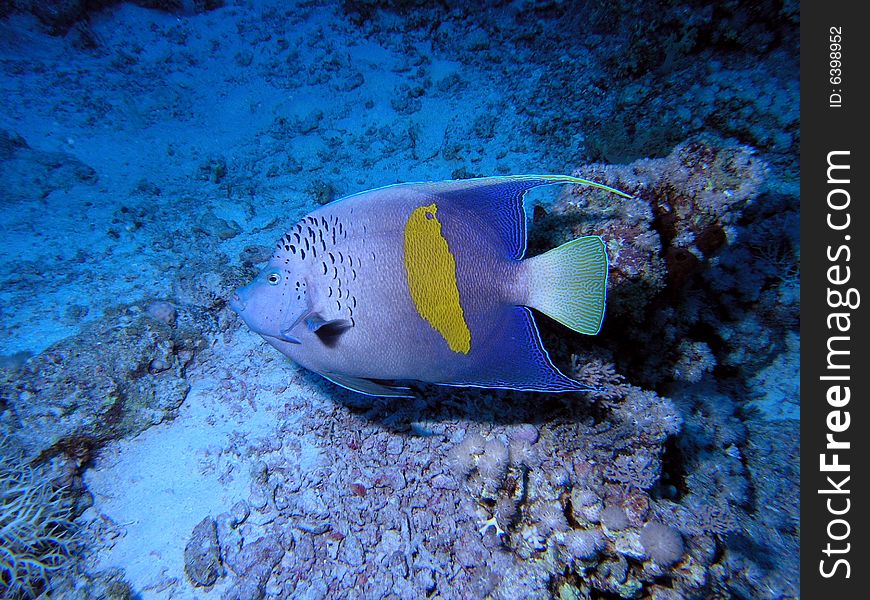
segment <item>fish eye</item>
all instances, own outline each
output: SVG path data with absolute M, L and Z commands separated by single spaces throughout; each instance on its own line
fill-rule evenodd
M 280 282 L 281 278 L 280 274 L 276 273 L 270 273 L 267 278 L 268 283 L 271 285 L 276 285 Z

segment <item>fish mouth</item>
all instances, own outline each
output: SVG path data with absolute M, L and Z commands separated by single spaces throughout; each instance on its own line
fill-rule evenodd
M 245 310 L 246 306 L 246 302 L 242 300 L 242 299 L 238 293 L 234 293 L 234 294 L 230 301 L 229 305 L 231 309 L 235 312 L 240 315 Z
M 229 307 L 242 318 L 251 330 L 265 338 L 283 343 L 297 344 L 301 344 L 301 340 L 283 331 L 275 335 L 261 331 L 259 327 L 254 325 L 245 318 L 244 312 L 247 306 L 247 303 L 238 292 L 235 292 L 229 302 Z

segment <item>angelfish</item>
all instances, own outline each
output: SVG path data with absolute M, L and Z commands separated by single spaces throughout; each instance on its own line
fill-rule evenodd
M 541 312 L 577 332 L 592 335 L 599 333 L 605 312 L 608 260 L 604 241 L 598 236 L 580 237 L 536 257 L 526 258 L 526 221 L 522 197 L 531 188 L 555 184 L 584 184 L 630 198 L 618 190 L 585 179 L 556 175 L 522 175 L 436 182 L 396 184 L 347 196 L 309 213 L 280 239 L 269 262 L 252 283 L 237 290 L 229 304 L 251 329 L 294 362 L 347 389 L 373 396 L 413 397 L 411 390 L 400 383 L 415 380 L 434 384 L 547 392 L 586 391 L 586 387 L 557 370 L 543 346 L 530 308 Z

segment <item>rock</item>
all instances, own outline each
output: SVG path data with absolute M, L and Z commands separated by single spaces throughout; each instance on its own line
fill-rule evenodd
M 234 221 L 228 221 L 215 215 L 213 212 L 209 211 L 199 222 L 196 229 L 210 237 L 216 238 L 222 240 L 232 239 L 241 233 L 241 227 Z
M 222 574 L 222 568 L 220 556 L 220 550 L 215 522 L 211 517 L 205 517 L 193 530 L 191 537 L 184 549 L 184 571 L 194 586 L 199 587 L 209 586 L 215 583 Z
M 53 576 L 51 588 L 52 597 L 65 598 L 99 598 L 105 600 L 133 600 L 139 597 L 125 577 L 123 569 L 114 567 L 95 572 L 91 571 L 79 571 L 73 576 Z
M 228 565 L 238 577 L 240 582 L 253 589 L 263 590 L 271 575 L 273 569 L 281 560 L 284 554 L 284 550 L 276 536 L 267 535 L 259 538 L 253 543 L 245 544 L 241 550 L 228 561 Z
M 56 190 L 68 190 L 78 184 L 93 185 L 97 180 L 97 175 L 95 170 L 68 153 L 43 151 L 31 148 L 22 137 L 12 132 L 0 130 L 0 205 L 5 205 L 13 202 L 46 198 Z
M 221 600 L 260 600 L 265 597 L 265 591 L 259 587 L 254 583 L 246 581 L 241 581 L 234 584 L 221 595 Z
M 198 179 L 205 181 L 210 181 L 213 183 L 220 183 L 226 176 L 228 171 L 226 159 L 221 156 L 211 156 L 199 165 Z
M 320 205 L 324 205 L 329 203 L 337 197 L 337 192 L 334 186 L 330 183 L 321 179 L 315 179 L 309 186 L 307 192 L 314 202 Z
M 234 504 L 231 510 L 234 526 L 235 527 L 245 522 L 248 518 L 250 514 L 250 508 L 244 500 L 240 500 Z
M 139 307 L 126 307 L 84 327 L 81 333 L 62 340 L 28 361 L 17 371 L 0 371 L 0 397 L 5 398 L 15 423 L 13 436 L 19 438 L 27 459 L 46 459 L 59 453 L 86 458 L 92 451 L 109 441 L 135 435 L 154 425 L 172 417 L 187 395 L 190 386 L 185 378 L 185 370 L 204 343 L 199 330 L 190 327 L 189 315 L 182 315 L 175 327 L 150 317 Z
M 264 263 L 268 261 L 273 251 L 272 246 L 252 245 L 248 245 L 240 252 L 239 259 L 241 264 L 246 267 L 250 267 Z
M 347 536 L 343 539 L 339 558 L 348 565 L 355 566 L 359 566 L 364 564 L 366 555 L 361 543 L 357 537 L 351 534 Z
M 153 319 L 171 326 L 174 326 L 177 318 L 177 311 L 171 303 L 164 301 L 157 301 L 150 304 L 146 309 L 146 314 Z
M 243 49 L 236 53 L 235 58 L 236 64 L 242 67 L 247 67 L 251 65 L 253 61 L 254 56 L 252 52 L 248 49 Z
M 323 112 L 320 110 L 314 110 L 309 113 L 302 119 L 298 122 L 298 129 L 301 134 L 308 134 L 317 130 L 324 116 Z

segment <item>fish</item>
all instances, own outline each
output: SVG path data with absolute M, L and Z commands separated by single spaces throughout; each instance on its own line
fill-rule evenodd
M 526 258 L 527 233 L 524 194 L 532 188 L 557 184 L 576 184 L 596 187 L 629 199 L 629 194 L 593 181 L 565 175 L 513 175 L 456 180 L 394 184 L 346 196 L 310 212 L 280 238 L 267 264 L 251 283 L 236 290 L 229 304 L 251 330 L 295 363 L 348 390 L 371 396 L 414 397 L 411 382 L 460 387 L 508 389 L 532 392 L 583 392 L 591 389 L 565 375 L 553 363 L 543 345 L 532 310 L 538 311 L 576 332 L 593 336 L 600 331 L 605 314 L 609 261 L 604 239 L 594 235 L 579 237 L 537 256 Z

